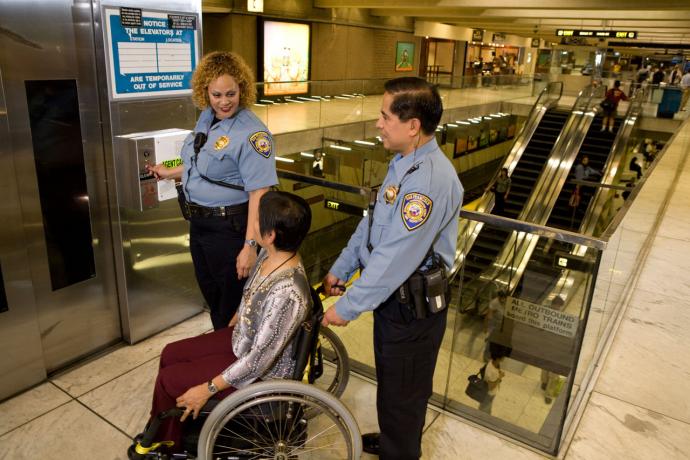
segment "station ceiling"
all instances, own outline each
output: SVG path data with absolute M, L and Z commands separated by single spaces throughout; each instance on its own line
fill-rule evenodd
M 674 43 L 690 44 L 690 0 L 573 0 L 567 1 L 533 0 L 322 0 L 314 0 L 314 6 L 325 8 L 368 8 L 373 16 L 406 16 L 421 20 L 477 29 L 483 29 L 529 37 L 537 37 L 557 41 L 556 29 L 621 30 L 638 32 L 637 42 Z

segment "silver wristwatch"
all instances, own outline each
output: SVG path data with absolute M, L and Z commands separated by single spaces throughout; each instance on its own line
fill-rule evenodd
M 257 247 L 257 242 L 253 239 L 247 239 L 246 241 L 245 239 L 245 244 L 249 245 L 250 247 L 255 248 Z
M 208 383 L 208 391 L 212 394 L 214 394 L 218 392 L 219 391 L 218 387 L 214 384 L 212 380 L 209 380 Z

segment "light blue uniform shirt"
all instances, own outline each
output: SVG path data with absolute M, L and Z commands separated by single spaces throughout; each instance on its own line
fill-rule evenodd
M 386 177 L 378 193 L 371 231 L 372 253 L 367 248 L 368 216 L 363 218 L 349 241 L 329 272 L 343 280 L 348 280 L 360 266 L 365 267 L 359 277 L 335 304 L 336 311 L 340 317 L 346 320 L 353 320 L 363 312 L 374 310 L 390 296 L 420 266 L 432 244 L 435 252 L 440 255 L 447 268 L 453 266 L 457 242 L 459 213 L 462 203 L 463 189 L 452 164 L 439 148 L 436 139 L 432 139 L 405 158 L 398 153 L 390 163 Z M 401 185 L 394 202 L 388 204 L 385 199 L 385 189 Z M 419 168 L 405 176 L 406 172 L 416 163 Z
M 185 140 L 181 152 L 184 169 L 182 181 L 187 200 L 200 205 L 209 207 L 230 206 L 248 202 L 250 191 L 272 186 L 278 184 L 272 138 L 267 128 L 250 109 L 242 108 L 232 117 L 222 120 L 211 127 L 214 116 L 212 109 L 207 107 L 201 114 L 194 131 Z M 199 132 L 207 133 L 207 141 L 200 151 L 196 160 L 193 147 L 195 134 Z M 211 179 L 245 187 L 245 191 L 236 190 L 211 183 L 201 177 L 200 173 Z

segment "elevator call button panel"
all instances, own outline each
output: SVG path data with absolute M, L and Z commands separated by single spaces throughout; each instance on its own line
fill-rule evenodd
M 180 153 L 185 139 L 190 135 L 191 131 L 177 128 L 119 136 L 121 158 L 116 163 L 118 183 L 118 197 L 120 205 L 127 208 L 141 211 L 158 207 L 161 202 L 176 198 L 177 194 L 174 180 L 157 180 L 147 167 L 158 164 L 162 164 L 169 168 L 173 168 L 182 164 Z

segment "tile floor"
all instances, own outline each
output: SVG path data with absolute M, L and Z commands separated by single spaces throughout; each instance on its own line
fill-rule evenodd
M 657 172 L 674 171 L 670 176 L 679 181 L 670 187 L 671 200 L 659 218 L 660 225 L 648 243 L 649 251 L 607 356 L 601 366 L 602 370 L 570 444 L 563 449 L 559 457 L 569 459 L 684 459 L 690 457 L 690 361 L 687 356 L 690 321 L 690 279 L 687 274 L 690 246 L 686 229 L 690 210 L 687 193 L 690 189 L 690 162 L 685 161 L 690 149 L 690 125 L 686 122 L 681 128 L 668 155 L 662 159 Z M 124 346 L 83 363 L 0 405 L 0 459 L 123 459 L 132 436 L 140 430 L 146 420 L 158 356 L 163 346 L 171 341 L 210 330 L 209 316 L 202 314 L 133 346 Z M 537 459 L 545 456 L 454 417 L 430 408 L 423 443 L 424 459 Z M 537 403 L 540 398 L 537 369 L 511 365 L 506 380 L 505 400 L 496 402 L 495 414 L 531 430 L 537 430 L 546 417 Z M 353 375 L 342 399 L 354 415 L 363 432 L 377 429 L 374 401 L 375 384 Z M 465 344 L 473 350 L 467 357 L 453 357 L 450 391 L 462 402 L 462 377 L 478 366 L 479 336 L 471 334 L 469 329 Z M 371 320 L 365 317 L 341 333 L 353 359 L 371 360 L 370 336 Z M 650 181 L 650 187 L 642 190 L 624 223 L 634 230 L 638 226 L 629 222 L 647 223 L 656 216 L 652 211 L 659 208 L 658 196 L 666 189 L 654 187 Z M 447 370 L 450 359 L 450 346 L 446 343 L 440 362 Z M 443 388 L 446 375 L 442 373 L 436 385 Z M 619 244 L 624 251 L 627 238 Z

